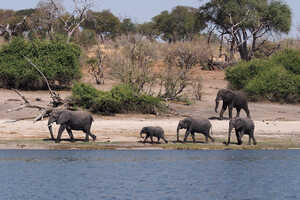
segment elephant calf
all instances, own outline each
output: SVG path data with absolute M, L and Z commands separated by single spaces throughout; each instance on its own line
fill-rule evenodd
M 152 145 L 153 143 L 153 137 L 157 137 L 157 141 L 159 144 L 160 138 L 164 140 L 165 143 L 169 143 L 168 142 L 165 138 L 164 134 L 164 130 L 160 127 L 157 127 L 149 126 L 147 127 L 143 127 L 141 131 L 140 132 L 140 137 L 143 138 L 142 134 L 146 134 L 146 136 L 143 142 L 144 144 L 149 137 L 150 137 L 151 141 Z
M 205 140 L 206 144 L 208 142 L 208 138 L 210 138 L 213 143 L 214 141 L 214 140 L 210 135 L 211 132 L 212 134 L 212 126 L 209 120 L 207 119 L 196 119 L 191 117 L 187 117 L 182 120 L 179 121 L 177 128 L 177 142 L 179 142 L 179 130 L 182 129 L 186 129 L 185 137 L 184 138 L 184 142 L 186 142 L 186 140 L 189 134 L 191 134 L 193 139 L 193 142 L 196 142 L 195 137 L 195 133 L 201 133 L 205 135 Z
M 60 125 L 56 141 L 56 143 L 59 143 L 63 132 L 66 129 L 69 135 L 71 140 L 74 141 L 74 136 L 73 138 L 72 130 L 80 130 L 84 132 L 86 134 L 85 141 L 89 141 L 89 136 L 93 138 L 93 140 L 96 140 L 96 136 L 90 132 L 91 124 L 92 126 L 93 119 L 92 115 L 86 112 L 78 111 L 60 110 L 62 111 L 53 111 L 50 116 L 48 122 L 48 126 L 52 140 L 54 140 L 54 138 L 52 128 L 52 123 L 56 122 L 56 124 L 60 124 Z
M 228 142 L 226 143 L 227 145 L 230 143 L 230 139 L 231 133 L 233 128 L 235 128 L 236 135 L 238 143 L 238 145 L 241 145 L 242 143 L 242 138 L 244 134 L 245 134 L 249 135 L 249 139 L 248 144 L 249 146 L 251 143 L 251 139 L 253 140 L 253 144 L 256 145 L 256 141 L 254 137 L 254 130 L 255 126 L 253 120 L 252 120 L 248 118 L 243 118 L 237 117 L 235 118 L 230 120 L 229 123 Z

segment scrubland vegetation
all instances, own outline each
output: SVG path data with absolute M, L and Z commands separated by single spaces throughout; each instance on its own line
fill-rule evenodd
M 221 1 L 211 1 L 198 8 L 178 6 L 171 11 L 164 11 L 153 17 L 151 21 L 143 24 L 135 24 L 129 17 L 121 20 L 108 10 L 100 11 L 93 11 L 91 1 L 81 1 L 76 10 L 67 13 L 59 1 L 44 0 L 39 2 L 36 8 L 17 11 L 5 10 L 0 10 L 0 35 L 7 40 L 0 50 L 0 86 L 4 88 L 12 88 L 29 90 L 42 89 L 47 89 L 46 84 L 38 72 L 33 68 L 25 57 L 29 58 L 46 76 L 52 88 L 72 88 L 72 99 L 76 105 L 95 112 L 105 114 L 135 112 L 146 113 L 155 113 L 165 109 L 164 100 L 186 100 L 190 98 L 201 101 L 201 77 L 196 77 L 192 74 L 194 69 L 211 70 L 222 70 L 226 68 L 226 78 L 233 89 L 244 90 L 251 100 L 267 100 L 279 102 L 296 103 L 300 101 L 300 59 L 299 40 L 294 40 L 292 45 L 287 45 L 280 41 L 273 41 L 267 33 L 288 33 L 291 25 L 291 12 L 289 7 L 280 1 L 247 1 L 243 0 L 241 4 L 234 0 L 225 3 Z M 99 91 L 91 85 L 80 83 L 80 77 L 89 75 L 83 72 L 85 67 L 96 84 L 105 84 L 104 79 L 107 75 L 121 84 L 113 87 L 111 91 Z M 184 92 L 187 87 L 193 88 L 193 93 L 186 96 Z M 95 49 L 93 56 L 86 54 L 91 48 Z

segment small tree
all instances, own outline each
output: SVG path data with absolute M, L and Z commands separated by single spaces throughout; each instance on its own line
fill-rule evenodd
M 180 95 L 187 86 L 191 84 L 190 80 L 192 75 L 190 74 L 191 70 L 194 66 L 202 64 L 208 60 L 209 56 L 200 46 L 195 44 L 191 42 L 186 42 L 184 43 L 178 43 L 174 45 L 171 49 L 169 49 L 167 54 L 165 58 L 165 62 L 167 63 L 167 67 L 163 73 L 161 77 L 161 85 L 160 96 L 167 98 L 173 99 Z M 163 89 L 164 87 L 164 92 L 162 95 Z
M 91 58 L 87 60 L 88 70 L 89 74 L 91 74 L 94 78 L 96 82 L 96 84 L 104 84 L 104 68 L 103 63 L 106 56 L 105 55 L 105 54 L 101 48 L 102 47 L 98 47 L 97 51 L 96 52 L 96 57 Z
M 142 92 L 151 93 L 151 86 L 153 85 L 155 77 L 153 71 L 153 66 L 155 58 L 156 58 L 155 51 L 153 48 L 153 43 L 139 35 L 133 35 L 129 37 L 122 37 L 116 40 L 116 42 L 112 45 L 114 46 L 108 54 L 106 61 L 107 66 L 110 67 L 110 71 L 111 75 L 118 79 L 123 83 L 132 87 L 138 92 Z

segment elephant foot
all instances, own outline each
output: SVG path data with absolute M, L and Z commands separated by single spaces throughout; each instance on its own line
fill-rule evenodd
M 60 140 L 55 140 L 55 143 L 60 143 Z

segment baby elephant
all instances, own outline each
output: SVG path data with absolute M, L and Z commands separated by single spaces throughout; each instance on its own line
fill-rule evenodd
M 242 143 L 242 138 L 244 134 L 245 134 L 249 135 L 249 139 L 248 144 L 249 146 L 251 143 L 251 137 L 254 145 L 256 145 L 256 141 L 254 137 L 254 130 L 255 126 L 253 121 L 252 120 L 248 118 L 243 118 L 237 117 L 235 118 L 230 120 L 229 123 L 228 141 L 226 144 L 227 146 L 230 142 L 230 138 L 232 129 L 235 128 L 236 135 L 238 143 L 238 145 L 241 145 Z
M 205 135 L 205 140 L 206 144 L 208 141 L 208 137 L 213 143 L 214 141 L 215 140 L 211 137 L 210 133 L 212 133 L 212 126 L 209 120 L 207 119 L 196 119 L 191 117 L 187 117 L 182 120 L 179 121 L 177 128 L 177 142 L 179 142 L 179 130 L 182 129 L 186 129 L 185 137 L 184 138 L 184 142 L 186 142 L 186 140 L 189 134 L 191 134 L 194 143 L 196 142 L 195 137 L 195 133 L 201 133 Z
M 165 143 L 169 143 L 168 142 L 165 138 L 164 134 L 164 130 L 160 127 L 157 127 L 149 126 L 147 127 L 143 127 L 141 131 L 140 132 L 140 137 L 143 138 L 142 134 L 146 134 L 146 136 L 143 142 L 144 144 L 149 137 L 150 137 L 151 141 L 152 145 L 153 143 L 153 136 L 156 137 L 157 137 L 157 142 L 159 143 L 161 137 L 163 139 Z

